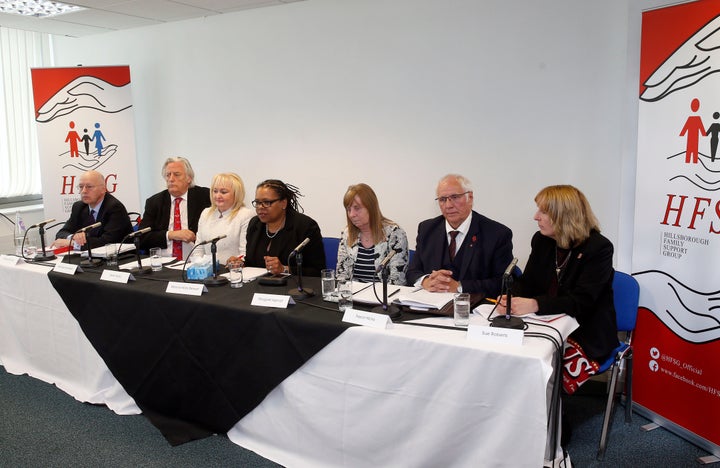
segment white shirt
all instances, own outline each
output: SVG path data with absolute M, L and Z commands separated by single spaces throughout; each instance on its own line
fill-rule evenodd
M 234 217 L 231 217 L 231 210 L 223 211 L 221 219 L 219 210 L 209 207 L 204 209 L 200 216 L 196 241 L 198 243 L 223 235 L 228 236 L 216 242 L 216 260 L 223 264 L 232 256 L 246 255 L 246 236 L 248 224 L 255 212 L 247 207 L 240 208 Z M 209 255 L 211 254 L 211 243 L 195 249 Z

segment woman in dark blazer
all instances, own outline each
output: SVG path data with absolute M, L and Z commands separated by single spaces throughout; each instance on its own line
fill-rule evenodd
M 300 194 L 297 188 L 278 180 L 269 179 L 257 185 L 255 198 L 252 202 L 257 214 L 248 224 L 245 262 L 246 266 L 266 268 L 270 274 L 295 273 L 296 261 L 291 261 L 292 265 L 287 264 L 291 252 L 307 238 L 309 242 L 302 250 L 303 257 L 302 269 L 303 275 L 320 276 L 320 270 L 326 268 L 326 262 L 321 232 L 318 224 L 311 218 L 300 212 L 302 208 L 297 199 Z
M 575 187 L 568 185 L 544 187 L 535 198 L 538 208 L 534 218 L 540 230 L 533 236 L 531 253 L 524 272 L 512 287 L 511 315 L 523 315 L 534 313 L 544 315 L 564 313 L 576 318 L 580 326 L 570 336 L 566 345 L 566 370 L 574 371 L 568 364 L 569 355 L 582 353 L 589 363 L 575 361 L 591 374 L 598 363 L 606 359 L 618 345 L 616 318 L 614 307 L 612 285 L 614 271 L 612 266 L 613 246 L 609 240 L 600 234 L 599 224 L 585 196 Z M 505 297 L 501 297 L 499 309 L 504 314 Z M 579 380 L 574 388 L 583 382 Z

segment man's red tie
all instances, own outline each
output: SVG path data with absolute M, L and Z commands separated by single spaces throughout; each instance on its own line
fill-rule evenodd
M 460 231 L 450 231 L 451 240 L 449 246 L 449 257 L 451 262 L 453 262 L 455 257 L 456 251 L 456 238 Z
M 173 230 L 181 230 L 182 228 L 180 209 L 180 204 L 183 198 L 176 198 L 174 201 L 174 213 Z M 172 250 L 172 254 L 176 259 L 181 260 L 183 259 L 182 241 L 174 240 Z

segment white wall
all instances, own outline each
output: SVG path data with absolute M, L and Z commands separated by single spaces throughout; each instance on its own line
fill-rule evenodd
M 279 178 L 301 187 L 305 211 L 320 223 L 324 235 L 339 235 L 344 219 L 341 197 L 349 184 L 364 181 L 375 188 L 385 214 L 405 227 L 413 245 L 418 221 L 440 213 L 434 201 L 436 179 L 449 172 L 462 172 L 475 183 L 475 209 L 513 228 L 516 254 L 524 266 L 535 229 L 533 195 L 546 184 L 571 183 L 581 188 L 590 200 L 607 236 L 616 244 L 616 266 L 629 267 L 632 237 L 638 46 L 627 42 L 639 40 L 639 9 L 633 0 L 594 1 L 586 0 L 343 0 L 308 0 L 291 4 L 76 39 L 60 37 L 54 39 L 56 66 L 130 64 L 132 76 L 141 200 L 163 188 L 159 167 L 166 156 L 183 155 L 191 159 L 200 183 L 208 185 L 214 172 L 237 171 L 248 186 L 247 202 L 253 198 L 255 185 L 264 178 Z

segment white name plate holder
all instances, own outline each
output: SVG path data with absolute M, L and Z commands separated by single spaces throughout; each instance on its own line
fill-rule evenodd
M 20 263 L 21 258 L 13 255 L 0 255 L 0 264 L 6 266 L 15 266 Z
M 358 310 L 351 308 L 347 308 L 344 313 L 342 320 L 344 322 L 381 329 L 385 329 L 390 328 L 392 322 L 389 316 L 382 314 Z
M 105 269 L 101 275 L 100 279 L 106 281 L 126 284 L 130 280 L 136 280 L 130 272 L 124 272 L 113 270 L 109 270 Z
M 70 275 L 74 275 L 77 272 L 83 272 L 82 268 L 77 264 L 59 262 L 53 267 L 53 271 L 56 272 Z
M 506 344 L 514 346 L 522 346 L 524 334 L 524 330 L 511 329 L 507 328 L 485 326 L 473 325 L 468 326 L 467 339 L 468 340 L 486 343 L 501 344 Z
M 204 283 L 189 283 L 172 281 L 167 284 L 166 293 L 197 296 L 201 296 L 203 292 L 207 292 L 208 290 Z
M 289 304 L 296 304 L 290 295 L 283 295 L 260 293 L 255 293 L 252 298 L 251 305 L 255 306 L 277 308 L 287 308 Z

